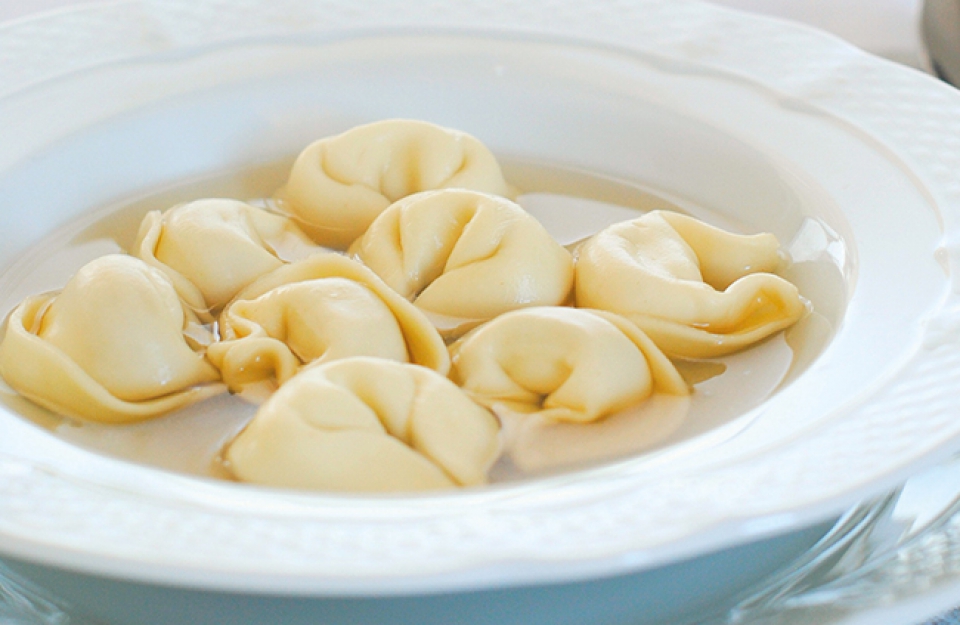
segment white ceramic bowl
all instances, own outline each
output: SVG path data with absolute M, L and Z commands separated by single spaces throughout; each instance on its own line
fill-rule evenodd
M 35 242 L 98 208 L 175 182 L 288 157 L 313 139 L 367 121 L 395 116 L 425 119 L 476 134 L 498 154 L 534 159 L 632 181 L 716 221 L 771 231 L 789 244 L 801 286 L 828 324 L 830 341 L 814 354 L 801 351 L 774 393 L 741 411 L 687 425 L 655 452 L 548 477 L 443 495 L 370 497 L 291 493 L 191 477 L 113 458 L 70 444 L 5 408 L 0 416 L 0 553 L 38 563 L 141 582 L 178 584 L 215 590 L 312 595 L 437 592 L 578 579 L 638 571 L 819 523 L 958 447 L 960 396 L 951 387 L 960 372 L 956 285 L 960 95 L 926 76 L 876 59 L 818 32 L 692 2 L 645 1 L 609 5 L 540 0 L 511 3 L 273 2 L 123 2 L 6 25 L 0 32 L 0 253 L 6 302 L 16 300 Z M 760 364 L 744 375 L 764 375 Z

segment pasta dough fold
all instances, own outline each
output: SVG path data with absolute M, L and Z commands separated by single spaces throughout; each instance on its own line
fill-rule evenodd
M 59 294 L 32 296 L 19 305 L 9 317 L 6 333 L 0 347 L 0 374 L 12 387 L 31 400 L 58 413 L 85 420 L 116 423 L 136 421 L 162 414 L 225 391 L 216 369 L 207 362 L 195 338 L 205 333 L 193 313 L 182 304 L 167 277 L 136 258 L 120 255 L 107 255 L 84 265 Z
M 493 415 L 474 403 L 444 376 L 423 367 L 374 358 L 358 357 L 309 366 L 285 384 L 261 406 L 256 416 L 226 449 L 225 456 L 231 470 L 239 480 L 273 486 L 338 491 L 409 491 L 480 485 L 486 482 L 486 472 L 499 453 L 499 426 Z
M 443 333 L 454 335 L 471 326 L 516 308 L 562 304 L 570 294 L 573 280 L 573 260 L 571 254 L 554 240 L 539 222 L 510 200 L 468 190 L 440 190 L 414 195 L 393 204 L 378 217 L 363 236 L 352 245 L 349 252 L 374 271 L 389 285 L 431 316 Z
M 664 352 L 677 357 L 700 358 L 718 356 L 739 350 L 795 323 L 807 310 L 796 286 L 772 273 L 781 263 L 778 240 L 772 234 L 740 235 L 730 233 L 677 213 L 654 211 L 637 219 L 609 227 L 583 243 L 579 249 L 576 268 L 576 301 L 578 306 L 608 310 L 623 315 L 647 333 Z
M 644 401 L 655 391 L 676 395 L 688 395 L 690 390 L 673 365 L 643 332 L 621 317 L 607 312 L 560 307 L 541 307 L 509 312 L 472 331 L 451 346 L 453 380 L 478 402 L 489 407 L 502 404 L 516 411 L 539 414 L 550 421 L 589 422 Z
M 359 263 L 334 253 L 322 253 L 297 262 L 286 265 L 260 278 L 237 295 L 220 316 L 221 341 L 209 347 L 207 356 L 221 371 L 224 380 L 233 391 L 241 391 L 249 385 L 274 380 L 281 386 L 305 364 L 315 361 L 323 362 L 353 356 L 373 356 L 404 362 L 413 362 L 446 374 L 449 368 L 449 358 L 442 339 L 423 314 L 387 286 L 371 271 Z
M 134 248 L 134 255 L 167 274 L 183 300 L 196 311 L 219 310 L 241 289 L 260 276 L 280 266 L 286 261 L 296 260 L 316 252 L 318 248 L 289 218 L 271 213 L 240 201 L 228 199 L 203 199 L 177 206 L 163 213 L 152 211 L 144 217 Z
M 499 195 L 508 195 L 510 191 L 495 158 L 481 142 L 467 134 L 420 121 L 404 120 L 388 120 L 356 127 L 339 135 L 322 139 L 308 146 L 296 159 L 287 182 L 277 197 L 318 244 L 337 249 L 344 249 L 363 233 L 376 216 L 393 202 L 417 192 L 443 188 L 467 188 Z

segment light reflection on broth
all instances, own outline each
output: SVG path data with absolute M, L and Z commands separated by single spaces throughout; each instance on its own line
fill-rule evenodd
M 846 303 L 844 285 L 835 257 L 805 248 L 804 258 L 783 272 L 813 304 L 815 312 L 788 330 L 745 351 L 721 358 L 677 363 L 680 372 L 696 389 L 691 399 L 656 396 L 647 403 L 592 424 L 549 424 L 514 414 L 501 414 L 505 439 L 511 446 L 490 473 L 492 481 L 505 481 L 573 468 L 647 452 L 707 432 L 744 414 L 805 369 L 830 341 Z M 82 265 L 99 256 L 130 248 L 142 217 L 150 210 L 163 210 L 180 203 L 204 197 L 229 197 L 246 200 L 268 197 L 285 181 L 292 158 L 179 184 L 105 207 L 51 234 L 0 276 L 0 314 L 7 315 L 25 296 L 61 288 Z M 229 475 L 218 458 L 222 448 L 255 413 L 255 406 L 235 396 L 221 396 L 156 419 L 128 425 L 87 424 L 60 417 L 16 395 L 0 382 L 0 404 L 69 442 L 108 455 L 179 472 L 227 479 Z M 532 213 L 563 245 L 573 244 L 606 226 L 656 209 L 680 209 L 677 205 L 643 187 L 610 178 L 515 158 L 500 158 L 506 178 L 521 193 L 517 202 Z

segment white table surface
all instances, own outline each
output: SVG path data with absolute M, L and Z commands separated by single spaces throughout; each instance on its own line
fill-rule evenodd
M 925 62 L 918 25 L 922 0 L 711 0 L 716 4 L 751 12 L 802 22 L 832 33 L 870 52 L 916 67 L 925 67 Z M 105 3 L 105 0 L 0 0 L 0 21 L 23 18 L 38 13 L 70 7 Z

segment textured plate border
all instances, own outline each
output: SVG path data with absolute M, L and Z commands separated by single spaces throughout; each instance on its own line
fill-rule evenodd
M 914 467 L 949 452 L 960 438 L 960 307 L 957 292 L 960 216 L 960 132 L 960 94 L 912 70 L 871 57 L 830 36 L 812 30 L 698 3 L 661 0 L 585 4 L 558 0 L 405 4 L 394 2 L 212 0 L 203 2 L 150 2 L 118 2 L 8 24 L 0 29 L 0 98 L 96 65 L 182 49 L 299 34 L 309 35 L 404 28 L 456 31 L 492 31 L 577 40 L 683 60 L 738 76 L 833 115 L 878 141 L 910 169 L 942 214 L 952 290 L 938 314 L 926 320 L 924 347 L 900 369 L 898 378 L 855 409 L 779 447 L 706 474 L 678 473 L 653 481 L 627 471 L 612 477 L 601 472 L 553 480 L 548 488 L 519 487 L 446 498 L 418 498 L 415 505 L 400 500 L 314 499 L 225 486 L 189 484 L 190 498 L 176 495 L 180 478 L 162 479 L 139 493 L 75 479 L 27 460 L 0 455 L 0 551 L 39 561 L 134 579 L 232 589 L 316 593 L 409 592 L 576 578 L 638 569 L 801 526 L 842 510 L 863 495 L 897 483 Z M 838 456 L 835 440 L 844 440 L 846 452 Z

